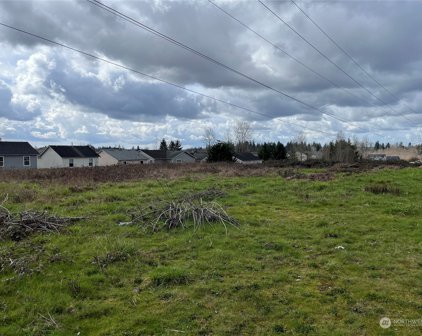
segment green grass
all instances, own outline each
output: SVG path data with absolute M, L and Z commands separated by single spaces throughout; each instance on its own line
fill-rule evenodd
M 105 183 L 83 187 L 25 182 L 0 183 L 0 195 L 9 194 L 8 209 L 15 211 L 26 209 L 45 209 L 61 215 L 90 217 L 57 234 L 36 235 L 17 243 L 8 241 L 0 243 L 0 258 L 19 260 L 21 268 L 13 268 L 6 262 L 0 272 L 0 335 L 78 335 L 152 335 L 416 335 L 422 331 L 421 327 L 393 326 L 383 331 L 378 324 L 381 317 L 412 319 L 422 319 L 422 191 L 422 169 L 386 169 L 354 175 L 339 174 L 332 181 L 286 180 L 279 173 L 258 177 L 187 176 L 167 181 L 149 180 L 121 183 Z M 196 231 L 189 229 L 152 233 L 135 226 L 118 226 L 117 222 L 129 220 L 126 212 L 156 199 L 174 197 L 211 187 L 222 189 L 227 195 L 217 200 L 241 223 L 239 229 L 229 226 L 227 231 L 220 225 L 204 227 Z M 394 193 L 374 193 L 366 190 L 375 185 L 389 186 Z

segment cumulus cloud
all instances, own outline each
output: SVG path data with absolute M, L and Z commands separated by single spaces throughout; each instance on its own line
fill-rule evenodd
M 344 55 L 289 2 L 266 1 L 275 11 L 335 62 L 377 96 L 380 100 L 373 97 L 319 55 L 257 2 L 217 1 L 220 6 L 280 47 L 331 81 L 322 79 L 246 29 L 206 1 L 156 1 L 150 2 L 121 1 L 109 4 L 144 23 L 241 72 L 348 122 L 343 123 L 280 95 L 165 41 L 84 1 L 56 1 L 52 2 L 14 1 L 0 2 L 0 21 L 109 59 L 135 69 L 250 109 L 256 113 L 234 108 L 84 57 L 29 36 L 0 27 L 0 103 L 1 135 L 18 138 L 27 135 L 40 142 L 48 141 L 105 143 L 144 143 L 153 145 L 158 137 L 181 138 L 193 145 L 199 145 L 202 129 L 208 124 L 214 125 L 221 137 L 240 117 L 249 121 L 256 127 L 256 139 L 288 137 L 299 131 L 295 127 L 283 125 L 283 121 L 294 121 L 306 127 L 335 133 L 340 130 L 376 138 L 380 130 L 387 137 L 409 136 L 417 140 L 422 119 L 420 91 L 421 84 L 422 24 L 419 15 L 422 5 L 417 2 L 389 2 L 382 5 L 376 2 L 297 2 L 373 76 L 395 95 L 390 94 L 369 78 Z M 323 138 L 309 131 L 312 136 Z

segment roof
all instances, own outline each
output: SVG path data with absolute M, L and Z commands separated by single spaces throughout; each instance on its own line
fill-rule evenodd
M 199 152 L 189 153 L 198 161 L 200 161 L 206 159 L 208 157 L 208 153 L 206 152 L 201 152 L 197 151 Z
M 92 147 L 88 146 L 48 146 L 52 149 L 60 156 L 63 158 L 89 158 L 98 157 L 98 155 Z
M 180 151 L 158 150 L 142 150 L 142 152 L 143 152 L 156 160 L 171 160 L 177 156 L 182 153 L 184 153 L 188 155 L 193 157 L 192 155 L 184 151 Z
M 48 149 L 48 146 L 44 146 L 44 147 L 37 148 L 38 153 L 41 155 Z
M 0 141 L 0 155 L 19 155 L 17 156 L 24 155 L 38 155 L 38 151 L 33 148 L 28 142 L 18 142 Z
M 151 157 L 156 160 L 165 160 L 167 159 L 167 155 L 165 154 L 169 151 L 161 150 L 142 150 L 143 152 Z
M 149 160 L 149 157 L 146 155 L 141 151 L 137 150 L 117 149 L 110 149 L 106 148 L 101 150 L 107 153 L 119 161 L 134 161 L 145 160 Z
M 250 152 L 245 152 L 241 153 L 237 153 L 233 156 L 237 159 L 243 161 L 259 161 L 260 159 L 259 157 L 254 154 Z

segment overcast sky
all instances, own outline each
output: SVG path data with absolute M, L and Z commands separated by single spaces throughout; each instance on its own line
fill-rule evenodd
M 298 1 L 298 5 L 312 18 L 374 78 L 386 88 L 388 92 L 371 79 L 331 42 L 290 1 L 262 1 L 355 80 L 351 79 L 313 49 L 257 1 L 215 1 L 220 7 L 267 39 L 263 40 L 205 0 L 185 1 L 103 1 L 117 10 L 274 89 L 287 94 L 316 108 L 310 108 L 182 49 L 85 1 L 41 1 L 1 0 L 0 5 L 0 22 L 76 48 L 187 88 L 247 108 L 243 110 L 90 58 L 55 45 L 0 26 L 0 137 L 6 140 L 26 140 L 35 145 L 58 144 L 81 144 L 138 146 L 153 148 L 160 138 L 180 139 L 185 147 L 201 145 L 205 127 L 212 127 L 219 139 L 225 139 L 235 123 L 241 120 L 250 121 L 255 141 L 287 141 L 303 133 L 308 141 L 331 141 L 340 130 L 348 137 L 367 138 L 371 141 L 421 143 L 422 111 L 422 1 Z M 286 56 L 284 51 L 295 57 L 301 64 Z M 322 75 L 323 79 L 305 67 Z

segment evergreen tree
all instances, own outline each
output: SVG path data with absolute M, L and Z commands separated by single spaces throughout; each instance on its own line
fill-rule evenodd
M 174 151 L 175 149 L 175 143 L 172 139 L 169 144 L 168 150 L 169 149 L 170 151 Z
M 265 160 L 269 160 L 271 157 L 271 153 L 269 147 L 267 143 L 264 143 L 261 147 L 261 148 L 258 153 L 259 158 L 260 158 L 265 161 Z
M 160 144 L 160 150 L 168 150 L 168 148 L 166 140 L 163 138 Z
M 174 145 L 174 150 L 180 151 L 181 149 L 182 151 L 182 145 L 180 141 L 178 140 L 177 139 Z
M 278 142 L 276 143 L 265 143 L 263 144 L 258 152 L 258 156 L 263 160 L 282 160 L 286 159 L 286 151 L 285 147 L 282 143 Z
M 275 149 L 274 158 L 276 160 L 282 160 L 286 159 L 286 151 L 285 147 L 281 142 L 277 142 Z
M 234 151 L 234 147 L 232 144 L 228 143 L 221 142 L 209 147 L 208 152 L 208 161 L 211 162 L 219 162 L 224 161 L 229 162 L 233 162 Z

